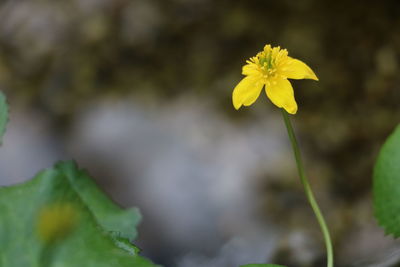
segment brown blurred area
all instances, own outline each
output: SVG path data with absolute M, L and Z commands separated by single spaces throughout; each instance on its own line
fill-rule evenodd
M 247 58 L 251 57 L 267 43 L 287 48 L 291 56 L 301 59 L 313 69 L 319 78 L 319 82 L 292 81 L 300 111 L 293 119 L 302 147 L 308 173 L 332 231 L 339 266 L 396 266 L 396 259 L 387 264 L 385 249 L 375 258 L 371 257 L 364 259 L 379 262 L 374 265 L 363 264 L 361 258 L 373 254 L 377 246 L 391 251 L 399 247 L 389 238 L 385 238 L 372 217 L 371 198 L 371 177 L 374 161 L 381 145 L 400 120 L 400 2 L 395 0 L 387 1 L 328 1 L 306 0 L 294 1 L 228 0 L 65 0 L 61 1 L 41 0 L 22 1 L 12 0 L 0 3 L 0 89 L 6 93 L 13 109 L 13 105 L 45 114 L 48 126 L 60 139 L 67 138 L 75 121 L 89 104 L 106 99 L 125 99 L 153 107 L 157 117 L 157 105 L 170 103 L 188 96 L 213 107 L 212 116 L 220 116 L 237 127 L 260 123 L 264 117 L 279 116 L 278 111 L 263 94 L 253 107 L 235 111 L 231 103 L 231 91 L 241 78 L 241 68 Z M 324 266 L 323 244 L 313 216 L 308 207 L 293 168 L 279 173 L 261 167 L 256 183 L 257 208 L 262 217 L 284 229 L 269 259 L 290 266 Z M 150 245 L 148 241 L 142 241 L 145 247 L 154 248 L 148 255 L 167 267 L 171 266 L 182 251 Z M 111 182 L 103 182 L 114 172 L 98 162 L 92 166 L 103 166 L 99 178 L 100 183 L 109 187 Z M 121 188 L 112 185 L 108 190 L 115 196 L 121 193 L 111 188 Z M 122 197 L 118 200 L 124 205 L 132 204 Z M 315 239 L 310 246 L 304 234 Z M 293 160 L 288 153 L 286 160 L 292 166 Z M 301 233 L 294 236 L 290 234 L 293 228 Z M 181 262 L 181 267 L 198 266 Z M 207 256 L 214 253 L 206 250 Z

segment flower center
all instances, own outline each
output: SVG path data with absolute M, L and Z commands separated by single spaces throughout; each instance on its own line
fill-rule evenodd
M 272 83 L 272 84 L 276 84 L 280 79 L 284 78 L 284 71 L 286 68 L 288 57 L 288 53 L 286 49 L 280 49 L 280 47 L 276 47 L 272 48 L 270 45 L 266 45 L 263 51 L 260 52 L 255 56 L 246 61 L 248 63 L 243 68 L 243 74 L 253 76 L 268 86 Z
M 275 58 L 272 55 L 271 51 L 266 52 L 262 52 L 257 55 L 259 63 L 258 65 L 259 65 L 263 78 L 268 79 L 275 78 L 275 77 L 277 73 Z
M 281 71 L 280 71 L 285 64 L 287 57 L 288 53 L 286 49 L 280 49 L 280 47 L 276 47 L 272 48 L 270 45 L 266 45 L 263 51 L 259 52 L 256 56 L 253 61 L 258 67 L 259 72 L 267 85 L 271 82 L 275 84 L 277 79 L 281 78 Z

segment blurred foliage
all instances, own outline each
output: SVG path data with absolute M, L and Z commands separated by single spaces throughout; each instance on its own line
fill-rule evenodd
M 399 201 L 400 191 L 400 124 L 386 141 L 382 148 L 375 166 L 374 173 L 374 187 L 373 185 L 375 215 L 379 223 L 385 230 L 385 234 L 391 234 L 395 237 L 400 237 L 400 205 Z
M 269 264 L 251 264 L 242 266 L 240 267 L 285 267 L 281 265 Z
M 4 266 L 116 266 L 156 267 L 150 261 L 138 255 L 138 249 L 128 241 L 136 235 L 135 228 L 141 215 L 135 210 L 123 210 L 110 201 L 97 187 L 89 177 L 72 162 L 60 162 L 53 168 L 42 171 L 31 180 L 23 184 L 10 187 L 0 188 L 0 210 L 2 215 L 0 221 L 0 259 Z
M 182 1 L 142 0 L 64 1 L 36 0 L 31 1 L 4 1 L 1 5 L 0 41 L 1 83 L 4 88 L 39 102 L 45 107 L 56 113 L 66 113 L 92 96 L 113 92 L 125 93 L 138 90 L 160 97 L 172 96 L 188 91 L 217 96 L 230 108 L 229 96 L 232 88 L 241 78 L 240 69 L 245 60 L 268 43 L 288 48 L 292 55 L 309 62 L 311 67 L 316 70 L 321 82 L 317 84 L 297 85 L 297 94 L 302 109 L 329 113 L 350 104 L 342 113 L 355 116 L 359 112 L 366 112 L 365 105 L 380 106 L 384 104 L 394 107 L 400 91 L 394 89 L 397 80 L 399 36 L 391 30 L 399 26 L 399 1 L 351 1 L 320 2 L 315 0 L 289 1 L 226 1 L 196 0 Z
M 0 145 L 2 142 L 2 138 L 4 134 L 6 127 L 6 126 L 8 119 L 8 106 L 6 102 L 6 99 L 3 93 L 0 90 Z

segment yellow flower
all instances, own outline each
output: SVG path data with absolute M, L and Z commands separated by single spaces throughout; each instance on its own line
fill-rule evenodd
M 294 93 L 291 84 L 287 79 L 309 79 L 318 80 L 311 68 L 301 61 L 288 56 L 288 51 L 279 47 L 272 48 L 270 45 L 266 45 L 263 51 L 246 61 L 247 64 L 242 68 L 242 74 L 246 75 L 234 89 L 232 96 L 233 104 L 235 109 L 239 109 L 242 105 L 249 106 L 255 102 L 264 86 L 268 97 L 273 103 L 280 108 L 284 108 L 289 113 L 294 115 L 297 111 L 297 104 L 294 97 Z

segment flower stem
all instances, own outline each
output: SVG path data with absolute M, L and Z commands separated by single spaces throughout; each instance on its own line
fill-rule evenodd
M 282 108 L 282 113 L 287 130 L 292 146 L 297 166 L 298 172 L 306 194 L 308 200 L 313 210 L 319 224 L 324 237 L 326 247 L 327 255 L 327 267 L 333 267 L 333 249 L 331 240 L 328 228 L 324 218 L 316 201 L 313 193 L 310 186 L 307 178 L 305 174 L 301 156 L 298 144 L 287 112 Z

